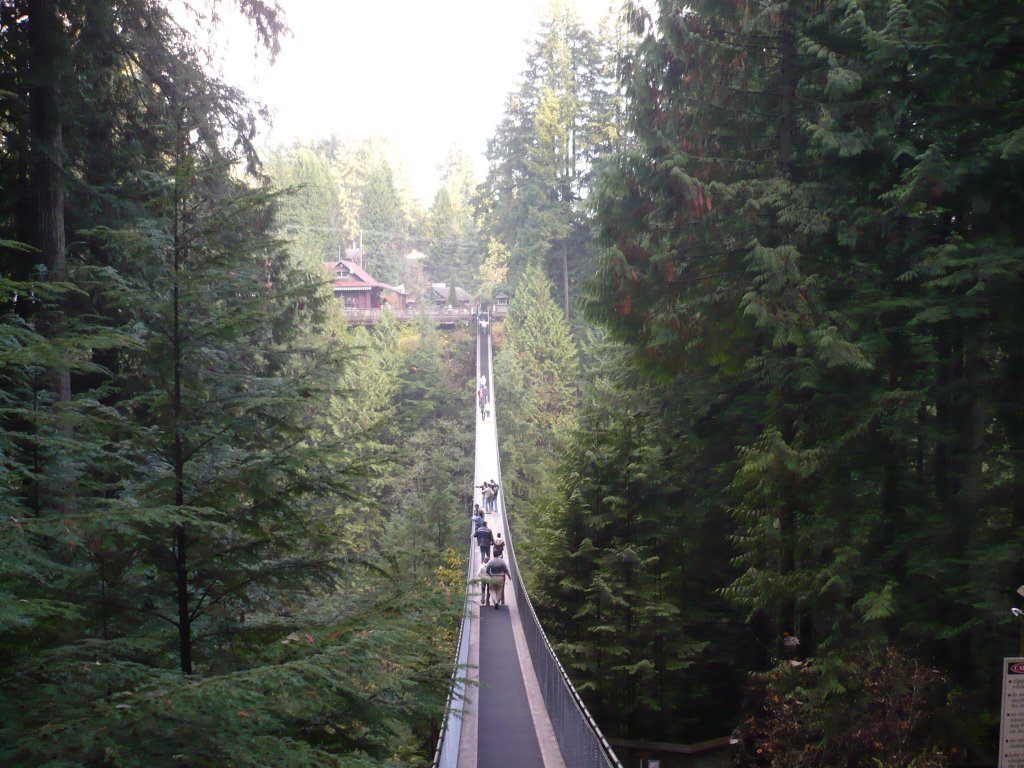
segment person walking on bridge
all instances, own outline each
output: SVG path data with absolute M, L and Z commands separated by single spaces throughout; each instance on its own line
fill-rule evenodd
M 490 558 L 491 550 L 491 546 L 493 542 L 493 535 L 486 522 L 477 528 L 474 535 L 480 550 L 482 562 L 486 563 Z
M 490 580 L 490 596 L 494 603 L 494 607 L 497 611 L 500 603 L 504 603 L 504 594 L 505 580 L 511 577 L 509 570 L 503 558 L 499 557 L 492 557 L 486 564 L 486 572 Z
M 485 481 L 478 486 L 474 487 L 480 488 L 482 492 L 481 494 L 484 505 L 484 509 L 485 513 L 493 512 L 492 507 L 494 495 L 494 490 L 490 487 L 489 482 Z
M 480 605 L 490 605 L 490 578 L 487 573 L 487 563 L 481 563 L 477 573 L 477 581 L 480 585 L 481 593 Z
M 485 481 L 481 486 L 483 496 L 485 504 L 485 511 L 491 513 L 496 512 L 496 504 L 499 486 L 492 478 L 489 482 Z

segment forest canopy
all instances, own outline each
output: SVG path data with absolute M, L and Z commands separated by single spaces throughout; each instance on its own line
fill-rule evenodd
M 205 50 L 161 3 L 133 0 L 0 0 L 0 760 L 13 765 L 424 765 L 444 711 L 464 582 L 466 492 L 472 486 L 473 332 L 384 317 L 372 330 L 350 325 L 322 270 L 353 249 L 376 280 L 402 291 L 485 305 L 511 296 L 506 318 L 492 325 L 505 498 L 532 598 L 552 644 L 604 733 L 619 739 L 691 743 L 732 734 L 737 765 L 922 766 L 996 763 L 1000 660 L 1019 651 L 1022 628 L 1010 614 L 1024 579 L 1024 223 L 1018 213 L 1024 196 L 1024 6 L 1010 0 L 964 3 L 900 0 L 630 2 L 594 31 L 562 2 L 544 14 L 487 148 L 485 177 L 474 179 L 472 157 L 453 149 L 429 207 L 417 204 L 386 140 L 325 137 L 258 151 L 261 107 L 204 69 Z M 241 12 L 271 54 L 287 21 L 276 3 L 210 1 L 196 13 Z
M 6 765 L 379 765 L 428 759 L 444 709 L 461 604 L 450 596 L 464 582 L 456 528 L 464 518 L 461 489 L 471 484 L 470 449 L 457 422 L 471 413 L 472 350 L 466 334 L 439 335 L 432 327 L 383 327 L 374 333 L 350 327 L 326 283 L 320 254 L 282 236 L 303 179 L 283 179 L 283 166 L 265 165 L 255 146 L 261 111 L 244 94 L 207 74 L 196 42 L 160 3 L 14 0 L 0 3 L 0 369 L 0 759 Z M 241 2 L 262 43 L 274 51 L 283 22 L 276 4 Z M 415 569 L 401 567 L 388 540 L 416 536 L 421 541 Z M 431 445 L 432 463 L 416 459 Z

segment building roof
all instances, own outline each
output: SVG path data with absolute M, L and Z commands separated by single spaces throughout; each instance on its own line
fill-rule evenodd
M 356 262 L 350 259 L 339 259 L 341 260 L 327 261 L 323 262 L 324 269 L 334 277 L 333 286 L 336 290 L 361 291 L 378 288 L 395 292 L 401 294 L 405 293 L 404 286 L 394 286 L 378 281 L 374 278 Z M 343 278 L 335 277 L 339 267 L 345 267 L 349 273 L 348 277 Z
M 448 284 L 443 282 L 438 283 L 431 283 L 435 301 L 436 300 L 447 302 L 450 291 Z M 456 285 L 455 289 L 457 300 L 461 303 L 470 301 L 471 297 L 469 293 Z

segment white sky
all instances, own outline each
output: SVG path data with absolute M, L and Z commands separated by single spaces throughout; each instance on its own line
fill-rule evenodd
M 529 47 L 550 0 L 281 0 L 291 32 L 275 65 L 266 65 L 265 56 L 254 57 L 251 32 L 237 30 L 222 51 L 226 58 L 225 78 L 272 108 L 276 117 L 267 141 L 273 145 L 298 138 L 383 136 L 394 139 L 411 180 L 413 195 L 429 205 L 438 186 L 436 169 L 454 144 L 482 161 L 487 141 L 502 117 L 506 95 L 517 86 Z M 609 0 L 574 0 L 584 24 L 594 30 L 613 3 Z

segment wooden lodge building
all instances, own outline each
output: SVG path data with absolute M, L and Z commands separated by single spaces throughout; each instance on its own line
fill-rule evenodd
M 335 298 L 343 301 L 346 310 L 379 310 L 387 307 L 403 311 L 406 307 L 408 297 L 402 286 L 395 287 L 377 281 L 353 259 L 346 258 L 331 262 L 324 262 L 324 268 L 333 278 L 333 290 Z
M 438 325 L 450 327 L 462 323 L 472 322 L 480 312 L 480 307 L 474 304 L 468 292 L 456 285 L 457 306 L 449 306 L 450 292 L 447 283 L 432 283 L 427 293 L 418 300 L 406 293 L 403 286 L 393 286 L 377 281 L 360 264 L 359 249 L 348 249 L 345 258 L 322 262 L 336 299 L 343 302 L 346 315 L 350 322 L 361 324 L 374 324 L 383 312 L 393 312 L 399 320 L 410 320 L 422 314 L 435 319 Z M 499 319 L 506 315 L 508 295 L 500 292 L 495 298 L 495 304 L 491 309 L 489 317 Z

